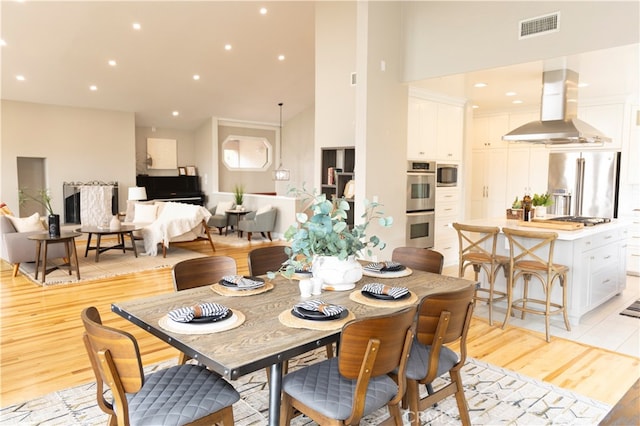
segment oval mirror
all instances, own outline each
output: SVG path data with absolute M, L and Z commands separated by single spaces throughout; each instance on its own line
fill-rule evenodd
M 226 138 L 222 144 L 223 158 L 223 162 L 228 169 L 233 170 L 267 170 L 271 164 L 272 160 L 272 149 L 271 145 L 267 139 L 263 137 L 239 136 L 231 135 Z

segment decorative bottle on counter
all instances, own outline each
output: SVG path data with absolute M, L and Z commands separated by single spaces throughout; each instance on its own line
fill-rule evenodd
M 528 222 L 531 221 L 532 211 L 532 199 L 529 191 L 526 187 L 525 192 L 525 194 L 522 201 L 523 213 L 523 220 Z

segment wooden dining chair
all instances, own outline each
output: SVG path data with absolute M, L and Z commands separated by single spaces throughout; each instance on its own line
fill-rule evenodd
M 391 260 L 403 264 L 403 265 L 412 269 L 441 274 L 443 268 L 444 256 L 440 253 L 434 250 L 422 248 L 410 247 L 398 247 L 393 250 Z
M 83 339 L 96 379 L 97 402 L 102 411 L 109 415 L 108 425 L 181 425 L 198 421 L 197 425 L 220 423 L 226 426 L 231 426 L 234 422 L 232 405 L 241 397 L 233 386 L 217 374 L 201 366 L 191 364 L 174 366 L 145 375 L 137 342 L 133 336 L 125 332 L 103 325 L 98 310 L 94 307 L 89 307 L 82 310 L 81 317 L 85 330 Z M 107 400 L 103 392 L 105 384 L 111 391 L 113 403 Z
M 406 369 L 407 387 L 406 399 L 411 415 L 412 425 L 420 426 L 420 413 L 450 395 L 455 395 L 462 424 L 466 426 L 471 424 L 460 372 L 466 361 L 466 340 L 472 316 L 474 304 L 475 285 L 471 285 L 467 288 L 459 291 L 436 294 L 424 297 L 421 301 L 418 309 L 416 333 L 416 337 L 413 343 Z M 450 374 L 451 382 L 428 393 L 426 397 L 420 399 L 419 384 L 429 385 L 438 377 L 446 373 Z M 444 345 L 459 341 L 459 355 Z
M 228 275 L 235 275 L 237 272 L 237 265 L 234 258 L 227 256 L 208 256 L 197 258 L 189 259 L 176 263 L 172 269 L 172 276 L 175 290 L 178 291 L 218 283 L 223 276 Z
M 282 383 L 283 397 L 282 401 L 283 417 L 281 424 L 289 425 L 295 408 L 321 425 L 357 425 L 363 417 L 386 405 L 396 425 L 402 425 L 400 403 L 405 392 L 405 369 L 414 334 L 412 329 L 417 308 L 413 306 L 397 312 L 381 316 L 352 320 L 343 327 L 340 339 L 340 351 L 337 357 L 318 362 L 285 375 Z M 397 380 L 392 379 L 389 374 L 398 370 Z
M 179 291 L 218 283 L 223 276 L 237 274 L 237 265 L 235 259 L 227 256 L 208 256 L 205 257 L 189 259 L 176 263 L 172 269 L 172 277 L 175 291 Z M 178 362 L 180 364 L 184 364 L 191 358 L 181 351 Z
M 249 272 L 251 276 L 256 276 L 263 275 L 271 271 L 275 272 L 279 270 L 284 262 L 286 262 L 289 258 L 285 251 L 285 246 L 269 246 L 251 250 L 248 254 L 248 262 Z

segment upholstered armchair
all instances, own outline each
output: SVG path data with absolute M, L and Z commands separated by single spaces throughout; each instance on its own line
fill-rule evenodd
M 36 241 L 28 239 L 28 236 L 45 232 L 44 226 L 39 231 L 18 232 L 16 228 L 7 215 L 0 215 L 0 257 L 13 265 L 13 277 L 17 276 L 20 264 L 30 262 L 35 262 L 36 258 Z M 66 257 L 65 244 L 52 244 L 47 251 L 47 259 L 62 258 Z
M 227 217 L 226 211 L 232 209 L 236 206 L 233 201 L 227 201 L 223 202 L 219 202 L 217 205 L 210 209 L 212 215 L 208 222 L 208 226 L 218 228 L 220 236 L 222 235 L 222 231 L 226 229 L 227 225 L 232 227 L 237 226 L 237 217 L 234 215 Z
M 255 232 L 260 232 L 264 238 L 268 238 L 272 241 L 271 234 L 275 226 L 276 217 L 277 213 L 277 209 L 269 205 L 259 208 L 257 211 L 248 213 L 243 219 L 238 222 L 238 230 L 241 237 L 243 236 L 243 232 L 247 232 L 248 240 L 251 241 L 252 234 Z

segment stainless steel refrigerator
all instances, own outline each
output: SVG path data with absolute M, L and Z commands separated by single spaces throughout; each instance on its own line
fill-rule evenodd
M 610 218 L 617 218 L 618 202 L 620 152 L 612 151 L 570 151 L 565 152 L 553 152 L 549 154 L 548 192 L 553 195 L 554 203 L 551 209 L 552 213 L 558 215 Z

